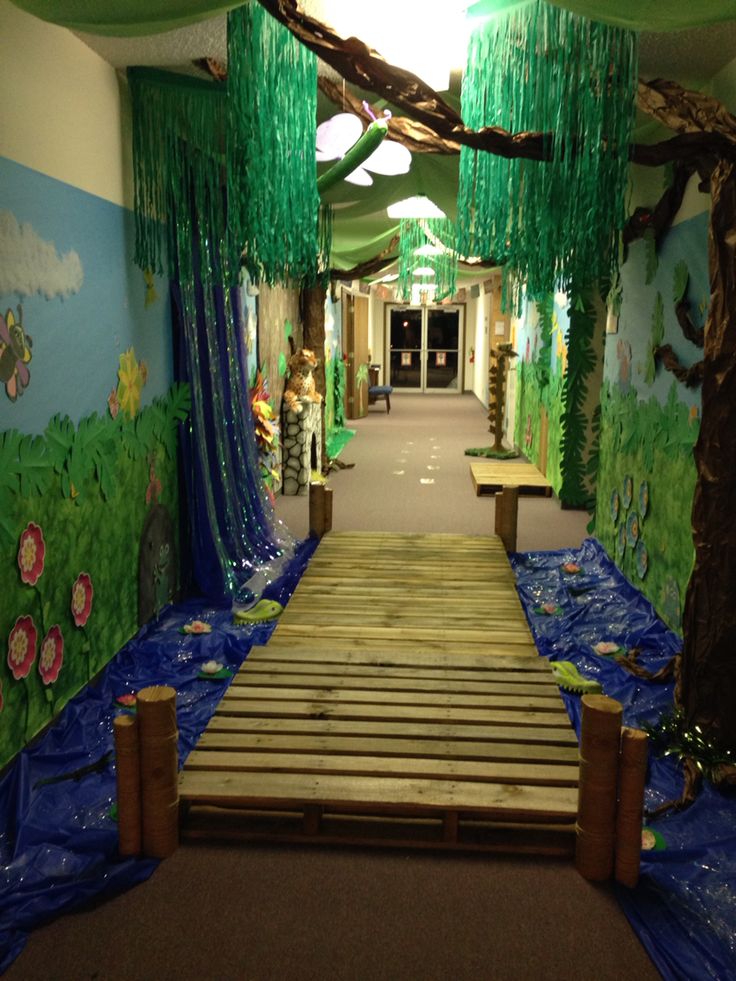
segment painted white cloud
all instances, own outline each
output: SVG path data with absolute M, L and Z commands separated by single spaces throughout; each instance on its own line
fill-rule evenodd
M 0 294 L 14 293 L 27 297 L 37 292 L 50 299 L 57 296 L 66 297 L 79 291 L 83 283 L 84 273 L 79 255 L 73 249 L 60 256 L 54 243 L 41 238 L 30 223 L 20 224 L 10 211 L 0 209 Z

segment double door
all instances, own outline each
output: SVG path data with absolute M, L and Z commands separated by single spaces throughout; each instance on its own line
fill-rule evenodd
M 420 392 L 460 392 L 462 388 L 463 308 L 459 306 L 403 306 L 390 304 L 386 306 L 387 318 L 389 384 L 398 389 Z

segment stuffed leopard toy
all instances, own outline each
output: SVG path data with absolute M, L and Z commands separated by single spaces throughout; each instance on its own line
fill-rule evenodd
M 301 401 L 318 403 L 322 402 L 322 395 L 316 391 L 313 373 L 319 363 L 314 353 L 308 349 L 299 349 L 290 359 L 288 363 L 290 374 L 284 393 L 284 401 L 287 409 L 299 414 L 302 410 Z

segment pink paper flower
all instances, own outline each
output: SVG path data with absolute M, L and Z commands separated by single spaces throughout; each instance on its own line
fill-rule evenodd
M 116 696 L 116 702 L 122 706 L 130 708 L 136 705 L 137 698 L 135 694 L 132 693 L 122 694 L 123 695 Z
M 23 616 L 18 618 L 9 635 L 7 661 L 11 672 L 15 680 L 20 680 L 26 677 L 29 673 L 36 656 L 37 632 L 35 624 L 31 616 Z
M 35 586 L 44 569 L 45 545 L 41 528 L 31 521 L 21 535 L 17 559 L 22 581 L 28 585 Z
M 576 563 L 572 562 L 568 562 L 562 565 L 562 569 L 565 573 L 572 574 L 577 574 L 581 572 L 581 567 Z
M 558 606 L 553 602 L 546 602 L 540 606 L 540 611 L 547 615 L 551 615 L 555 614 L 558 610 Z
M 94 592 L 91 578 L 87 572 L 81 572 L 73 584 L 71 594 L 71 610 L 76 627 L 81 627 L 85 625 L 89 617 L 91 610 Z
M 38 670 L 44 685 L 49 685 L 57 680 L 63 661 L 64 639 L 59 625 L 55 624 L 48 631 L 41 644 Z
M 211 660 L 204 663 L 201 667 L 201 671 L 206 674 L 211 675 L 217 674 L 224 666 L 218 661 Z
M 614 642 L 608 642 L 602 641 L 594 645 L 594 651 L 598 654 L 604 656 L 611 655 L 621 650 L 618 644 Z
M 199 620 L 195 620 L 184 625 L 182 629 L 185 634 L 202 634 L 211 633 L 213 627 L 208 623 Z

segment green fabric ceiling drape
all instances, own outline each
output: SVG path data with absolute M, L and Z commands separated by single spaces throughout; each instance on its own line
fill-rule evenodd
M 42 19 L 71 29 L 102 35 L 133 36 L 152 34 L 181 27 L 215 16 L 240 5 L 219 0 L 11 0 L 20 8 Z M 555 5 L 580 15 L 616 26 L 641 31 L 670 31 L 736 19 L 736 0 L 551 0 Z M 519 5 L 524 0 L 480 0 L 469 9 L 471 14 L 481 16 Z

